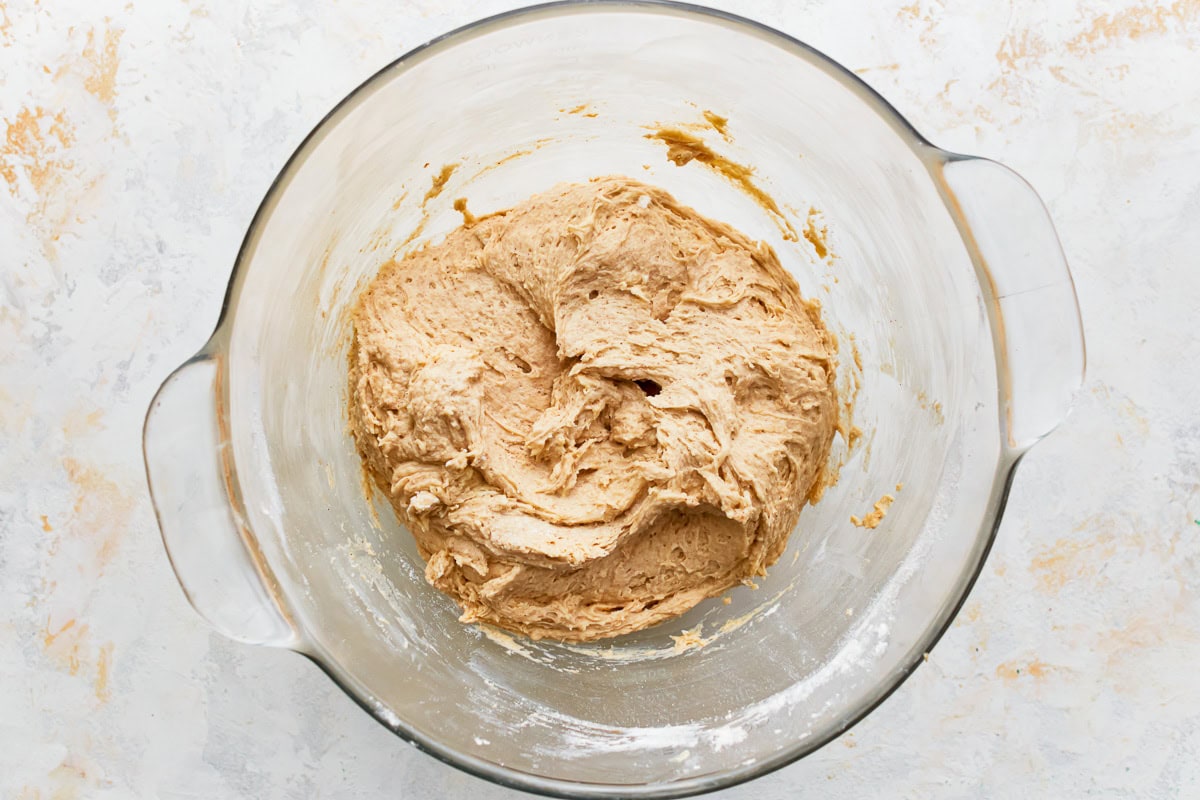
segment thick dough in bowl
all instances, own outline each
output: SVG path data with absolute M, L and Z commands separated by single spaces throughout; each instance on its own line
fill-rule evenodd
M 770 248 L 679 204 L 665 191 L 623 177 L 608 177 L 556 187 L 506 211 L 468 222 L 437 243 L 383 266 L 356 306 L 350 365 L 350 418 L 353 435 L 370 474 L 416 538 L 430 582 L 463 606 L 462 621 L 482 621 L 537 638 L 585 641 L 630 633 L 674 616 L 762 571 L 778 559 L 806 501 L 819 492 L 837 418 L 832 338 Z

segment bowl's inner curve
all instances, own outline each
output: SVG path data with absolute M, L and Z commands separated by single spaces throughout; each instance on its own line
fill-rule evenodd
M 957 596 L 983 544 L 999 456 L 995 364 L 984 308 L 966 251 L 921 157 L 868 98 L 812 58 L 747 28 L 680 13 L 605 10 L 538 14 L 481 29 L 448 47 L 437 46 L 387 73 L 334 115 L 297 161 L 252 237 L 231 311 L 229 383 L 234 458 L 249 519 L 310 648 L 381 714 L 445 752 L 559 780 L 628 784 L 694 778 L 762 763 L 789 746 L 826 737 L 886 690 Z M 451 203 L 464 196 L 475 214 L 506 207 L 556 183 L 620 173 L 662 186 L 689 205 L 772 245 L 841 341 L 840 388 L 862 383 L 851 416 L 864 435 L 853 448 L 834 443 L 841 479 L 805 512 L 784 556 L 757 588 L 737 587 L 728 606 L 712 599 L 676 621 L 613 642 L 587 646 L 529 642 L 462 625 L 452 602 L 425 584 L 415 547 L 382 499 L 373 512 L 345 422 L 346 308 L 384 260 L 462 222 Z M 827 226 L 828 258 L 804 238 L 786 240 L 777 221 L 740 188 L 697 161 L 677 168 L 648 132 L 682 124 L 730 160 L 754 167 L 754 182 L 773 198 L 796 231 Z M 896 501 L 877 529 L 852 526 L 885 493 Z M 675 653 L 673 635 L 697 628 L 706 646 Z M 440 194 L 423 201 L 443 165 L 457 164 Z M 705 109 L 728 119 L 728 140 L 704 122 Z

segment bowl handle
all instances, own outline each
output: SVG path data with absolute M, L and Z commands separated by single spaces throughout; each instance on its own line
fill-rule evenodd
M 1046 208 L 1032 187 L 1019 174 L 989 159 L 950 155 L 942 164 L 943 183 L 962 234 L 976 266 L 995 335 L 1002 399 L 1001 407 L 1009 447 L 1021 452 L 1052 431 L 1065 417 L 1084 377 L 1085 347 L 1078 304 L 1067 262 Z
M 236 483 L 230 459 L 230 446 L 223 411 L 221 386 L 222 358 L 202 353 L 181 366 L 167 378 L 152 401 L 144 424 L 143 445 L 148 481 L 162 536 L 174 571 L 192 607 L 219 632 L 235 640 L 257 644 L 286 646 L 294 642 L 295 635 L 268 586 L 272 583 L 234 496 Z

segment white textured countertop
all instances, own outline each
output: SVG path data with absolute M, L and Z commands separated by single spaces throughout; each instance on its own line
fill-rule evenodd
M 240 237 L 263 193 L 293 148 L 336 101 L 382 65 L 436 34 L 514 5 L 509 2 L 160 0 L 0 0 L 0 275 L 0 798 L 517 798 L 416 752 L 371 720 L 312 665 L 293 653 L 237 645 L 212 633 L 186 603 L 164 556 L 145 485 L 140 448 L 141 418 L 160 380 L 203 342 L 214 324 Z M 940 147 L 997 158 L 1028 177 L 1049 205 L 1075 275 L 1088 339 L 1089 377 L 1066 424 L 1022 463 L 993 554 L 958 621 L 916 675 L 854 731 L 798 764 L 723 794 L 721 798 L 1200 797 L 1200 88 L 1200 1 L 984 3 L 730 0 L 716 4 L 779 27 L 855 69 Z

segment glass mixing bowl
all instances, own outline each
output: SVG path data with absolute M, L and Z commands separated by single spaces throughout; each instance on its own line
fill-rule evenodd
M 172 563 L 191 602 L 219 631 L 240 641 L 290 648 L 313 659 L 351 696 L 397 734 L 451 764 L 509 786 L 574 797 L 668 797 L 728 786 L 788 763 L 842 734 L 898 686 L 947 627 L 980 569 L 999 521 L 1012 471 L 1023 453 L 1060 421 L 1083 374 L 1083 343 L 1071 279 L 1045 208 L 1025 181 L 994 162 L 947 153 L 927 143 L 882 99 L 840 65 L 781 33 L 727 14 L 682 5 L 591 2 L 535 7 L 471 25 L 412 51 L 365 82 L 325 118 L 284 167 L 251 224 L 234 270 L 220 323 L 209 342 L 163 384 L 147 416 L 144 447 L 153 498 Z M 770 243 L 841 340 L 839 383 L 862 435 L 852 448 L 839 438 L 832 458 L 841 478 L 801 518 L 788 550 L 766 578 L 647 631 L 593 646 L 534 642 L 458 622 L 455 604 L 427 584 L 412 539 L 365 481 L 345 420 L 348 307 L 382 262 L 460 223 L 452 201 L 464 196 L 475 214 L 510 206 L 558 182 L 621 173 L 664 187 L 686 204 Z M 780 212 L 700 159 L 676 167 L 652 133 L 663 125 L 691 132 L 727 160 L 753 168 L 749 180 Z M 886 493 L 896 500 L 876 529 L 852 525 Z M 675 646 L 684 630 L 705 646 Z M 433 179 L 454 163 L 440 194 Z

